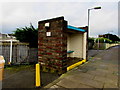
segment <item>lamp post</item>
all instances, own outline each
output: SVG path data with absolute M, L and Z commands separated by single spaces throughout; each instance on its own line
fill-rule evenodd
M 101 9 L 101 7 L 93 7 L 95 8 L 88 9 L 88 38 L 89 36 L 89 22 L 90 14 L 90 10 L 99 9 Z

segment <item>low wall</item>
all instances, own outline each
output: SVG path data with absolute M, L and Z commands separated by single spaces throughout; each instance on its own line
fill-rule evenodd
M 108 44 L 110 43 L 98 43 L 100 44 L 96 43 L 95 43 L 93 47 L 93 49 L 101 49 L 99 50 L 107 49 L 113 46 L 120 45 L 120 44 L 116 43 Z
M 106 43 L 106 49 L 113 46 L 120 45 L 120 44 L 116 43 L 112 44 Z

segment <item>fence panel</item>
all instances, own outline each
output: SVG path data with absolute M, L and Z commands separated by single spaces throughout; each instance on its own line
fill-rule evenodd
M 25 62 L 30 62 L 28 61 L 29 59 L 28 60 L 29 50 L 28 43 L 22 43 L 14 42 L 12 46 L 12 62 L 13 64 Z M 7 65 L 10 60 L 10 42 L 8 42 L 2 43 L 4 42 L 0 43 L 0 48 L 1 46 L 0 51 L 0 55 L 3 55 L 5 59 L 5 64 Z
M 29 51 L 29 62 L 32 63 L 37 63 L 38 61 L 38 48 L 30 48 Z

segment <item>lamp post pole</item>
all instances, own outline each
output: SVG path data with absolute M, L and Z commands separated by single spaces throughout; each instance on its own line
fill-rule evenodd
M 89 36 L 89 21 L 90 13 L 90 9 L 88 9 L 88 38 Z
M 90 17 L 90 10 L 99 9 L 101 9 L 101 7 L 93 7 L 95 8 L 88 9 L 88 38 L 90 36 L 89 33 L 89 29 Z

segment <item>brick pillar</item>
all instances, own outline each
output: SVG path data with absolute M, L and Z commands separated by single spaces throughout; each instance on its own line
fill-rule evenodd
M 57 71 L 59 73 L 64 73 L 66 70 L 66 66 L 67 50 L 67 37 L 65 32 L 64 32 L 67 28 L 67 23 L 64 19 L 64 17 L 57 17 L 59 18 L 48 19 L 50 20 L 39 21 L 38 26 L 39 31 L 38 32 L 38 60 L 41 64 L 43 71 L 48 71 L 53 72 Z M 47 32 L 50 32 L 51 34 L 50 36 L 46 36 Z M 45 26 L 46 22 L 48 25 L 48 27 Z

